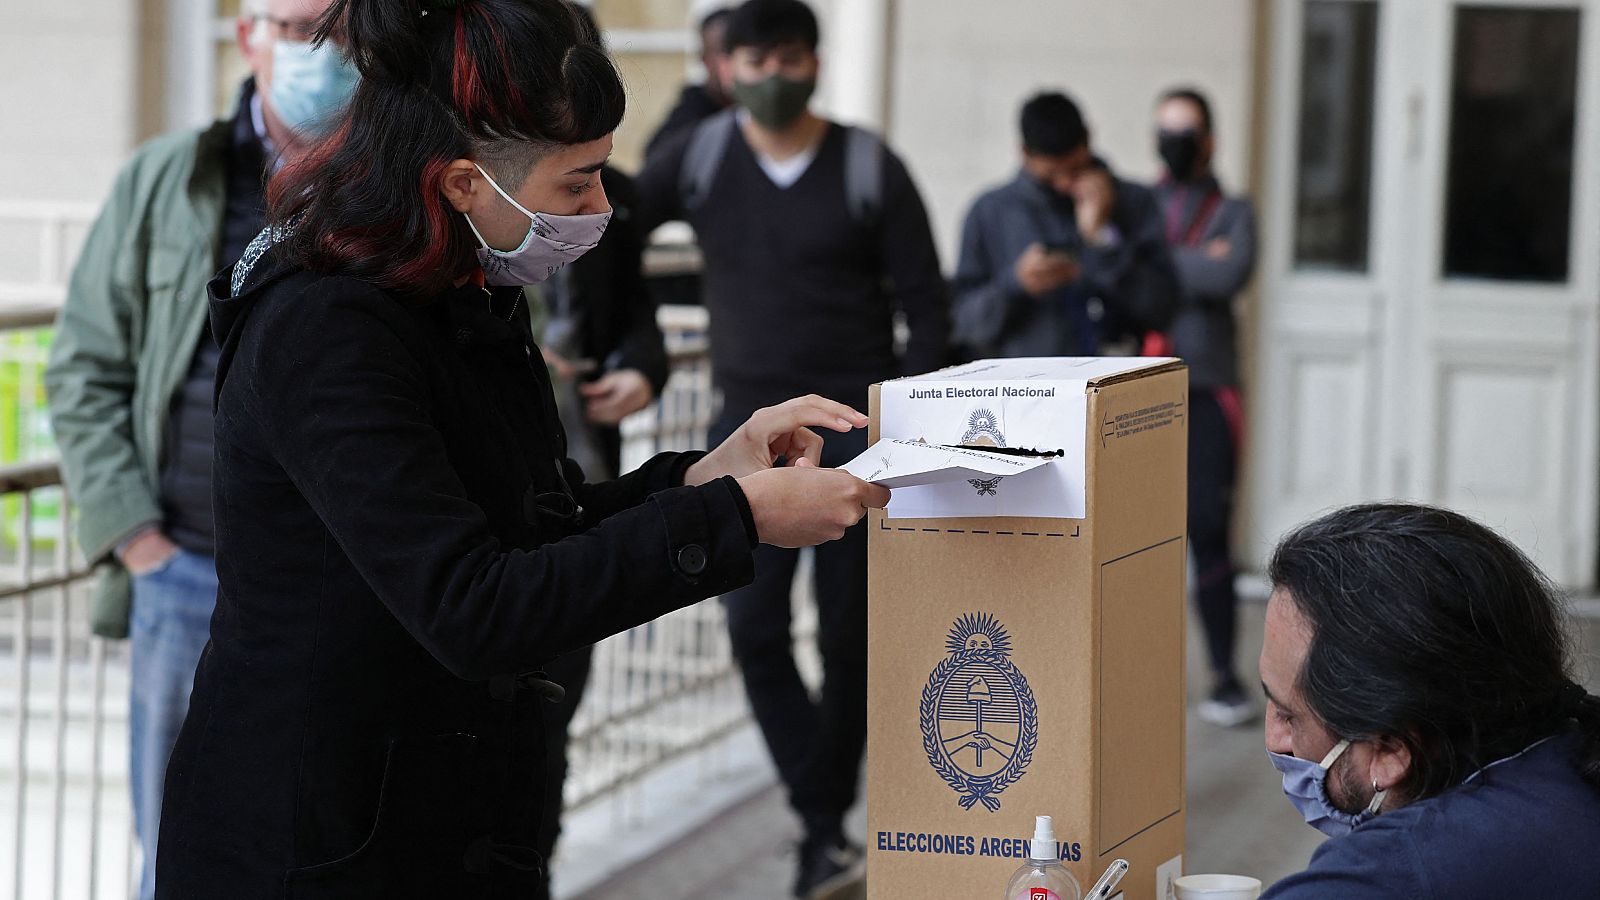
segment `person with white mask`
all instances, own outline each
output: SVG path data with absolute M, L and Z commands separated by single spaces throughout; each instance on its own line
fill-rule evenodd
M 218 269 L 236 259 L 264 225 L 263 183 L 272 170 L 300 158 L 350 99 L 356 72 L 340 55 L 337 42 L 315 47 L 308 40 L 329 0 L 255 0 L 246 4 L 235 26 L 237 45 L 250 70 L 229 115 L 205 128 L 160 136 L 138 149 L 122 171 L 83 248 L 59 319 L 46 380 L 66 483 L 82 513 L 77 521 L 80 544 L 101 573 L 93 615 L 96 634 L 130 640 L 130 784 L 137 836 L 144 856 L 139 897 L 152 897 L 157 828 L 167 759 L 181 723 L 215 602 L 214 527 L 211 514 L 212 388 L 220 350 L 206 324 L 205 283 Z
M 1268 700 L 1266 747 L 1289 801 L 1308 823 L 1328 836 L 1305 870 L 1275 883 L 1262 900 L 1486 900 L 1502 898 L 1593 898 L 1600 892 L 1600 701 L 1575 680 L 1582 668 L 1572 652 L 1563 597 L 1517 547 L 1476 521 L 1441 508 L 1397 503 L 1361 505 L 1336 511 L 1295 530 L 1279 544 L 1268 567 L 1273 588 L 1266 613 L 1259 677 Z
M 353 97 L 314 152 L 283 168 L 268 186 L 268 227 L 209 286 L 212 327 L 223 347 L 216 383 L 214 495 L 219 592 L 209 641 L 195 675 L 192 704 L 168 765 L 157 864 L 158 898 L 529 898 L 541 891 L 545 705 L 565 693 L 543 667 L 558 656 L 750 581 L 756 545 L 809 546 L 839 538 L 890 492 L 820 465 L 824 435 L 864 429 L 867 417 L 842 404 L 807 396 L 756 412 L 715 452 L 663 453 L 618 480 L 591 482 L 569 456 L 547 370 L 531 331 L 524 291 L 597 245 L 613 212 L 600 180 L 626 95 L 612 60 L 565 0 L 335 0 L 313 43 L 340 35 L 361 76 Z

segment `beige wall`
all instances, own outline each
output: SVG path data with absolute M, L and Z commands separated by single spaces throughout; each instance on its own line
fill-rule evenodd
M 982 5 L 926 0 L 897 0 L 893 24 L 888 138 L 907 161 L 930 207 L 945 266 L 952 269 L 961 220 L 974 197 L 986 187 L 1011 177 L 1018 163 L 1017 115 L 1022 101 L 1035 90 L 1059 87 L 1078 100 L 1090 125 L 1094 146 L 1125 177 L 1147 180 L 1158 173 L 1149 121 L 1152 101 L 1160 90 L 1178 83 L 1194 84 L 1212 96 L 1219 133 L 1219 174 L 1228 188 L 1245 189 L 1250 165 L 1255 0 L 1000 0 Z
M 669 29 L 685 27 L 690 20 L 691 6 L 699 6 L 694 0 L 587 0 L 603 27 L 618 29 Z
M 137 128 L 135 66 L 138 52 L 138 3 L 128 0 L 54 0 L 50 2 L 7 2 L 0 16 L 0 122 L 0 201 L 96 201 L 103 196 L 134 140 Z
M 682 55 L 661 53 L 614 53 L 617 67 L 623 79 L 627 93 L 627 114 L 614 136 L 613 163 L 629 173 L 637 173 L 643 158 L 644 147 L 677 99 L 679 90 L 685 81 L 686 64 Z
M 673 105 L 689 71 L 692 55 L 678 52 L 641 51 L 621 32 L 654 31 L 680 31 L 685 37 L 691 32 L 696 4 L 688 0 L 593 0 L 591 6 L 597 20 L 608 34 L 607 41 L 627 90 L 628 111 L 615 136 L 613 163 L 629 173 L 636 173 L 642 161 L 644 145 Z

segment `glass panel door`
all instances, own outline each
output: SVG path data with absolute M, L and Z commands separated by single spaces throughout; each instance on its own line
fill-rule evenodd
M 1377 52 L 1378 4 L 1347 0 L 1312 0 L 1305 5 L 1301 39 L 1303 52 L 1300 76 L 1294 262 L 1296 267 L 1365 272 L 1368 267 L 1369 228 Z
M 1450 109 L 1442 271 L 1445 276 L 1544 282 L 1566 282 L 1569 268 L 1580 14 L 1578 9 L 1523 7 L 1461 7 L 1456 11 L 1450 93 Z

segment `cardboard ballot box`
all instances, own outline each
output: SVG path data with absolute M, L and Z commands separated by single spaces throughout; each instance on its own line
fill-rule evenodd
M 871 438 L 1061 454 L 1024 474 L 900 488 L 887 509 L 869 517 L 868 899 L 999 900 L 1009 876 L 1025 859 L 1036 815 L 1052 815 L 1062 858 L 1085 891 L 1113 859 L 1126 858 L 1133 866 L 1118 889 L 1127 900 L 1167 900 L 1170 880 L 1181 873 L 1184 832 L 1184 651 L 1187 371 L 1177 359 L 1060 359 L 990 360 L 873 386 Z

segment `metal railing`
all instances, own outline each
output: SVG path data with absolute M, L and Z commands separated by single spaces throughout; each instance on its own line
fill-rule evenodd
M 673 759 L 712 744 L 748 720 L 749 714 L 737 678 L 719 603 L 702 603 L 677 611 L 596 645 L 588 690 L 569 731 L 571 763 L 565 798 L 569 809 L 609 796 L 617 800 L 619 813 L 628 813 L 626 786 Z M 700 316 L 690 311 L 668 311 L 662 316 L 674 370 L 657 404 L 623 423 L 624 469 L 632 469 L 659 451 L 703 448 L 716 406 Z
M 0 727 L 9 751 L 0 763 L 0 780 L 10 813 L 2 827 L 9 861 L 5 883 L 16 898 L 127 896 L 135 861 L 126 781 L 127 645 L 92 637 L 87 626 L 88 580 L 70 539 L 71 517 L 53 461 L 0 468 L 0 619 L 6 623 L 0 641 Z
M 0 233 L 4 233 L 12 252 L 0 256 L 0 308 L 29 310 L 49 315 L 61 301 L 69 270 L 96 211 L 92 203 L 0 200 Z
M 138 867 L 127 784 L 128 653 L 126 643 L 92 637 L 88 625 L 90 577 L 71 538 L 71 509 L 53 459 L 0 467 L 0 748 L 0 888 L 0 895 L 32 898 L 127 897 Z M 691 606 L 603 642 L 596 648 L 590 686 L 571 729 L 573 758 L 565 797 L 569 809 L 610 799 L 618 817 L 637 813 L 632 786 L 658 768 L 687 753 L 701 752 L 701 777 L 716 778 L 718 741 L 750 721 L 717 602 Z M 715 410 L 702 311 L 665 308 L 661 315 L 674 370 L 659 402 L 623 423 L 625 469 L 660 451 L 703 446 Z M 0 337 L 9 330 L 49 326 L 49 304 L 35 309 L 0 308 Z M 797 611 L 797 627 L 808 630 L 815 617 L 807 602 Z M 803 672 L 816 672 L 813 653 L 801 660 Z
M 0 748 L 0 796 L 6 797 L 0 826 L 0 893 L 20 898 L 128 897 L 136 864 L 127 781 L 127 646 L 92 637 L 87 624 L 88 579 L 70 538 L 71 514 L 53 460 L 33 460 L 47 444 L 39 383 L 44 358 L 35 332 L 49 327 L 64 295 L 68 269 L 95 210 L 88 203 L 0 202 L 0 224 L 18 247 L 32 250 L 8 255 L 0 269 L 0 395 L 0 451 L 11 464 L 0 468 Z

